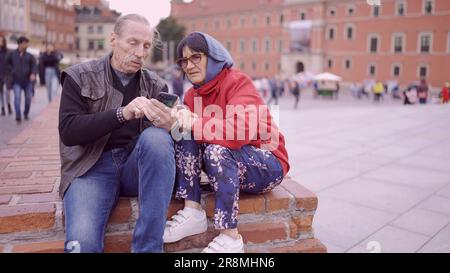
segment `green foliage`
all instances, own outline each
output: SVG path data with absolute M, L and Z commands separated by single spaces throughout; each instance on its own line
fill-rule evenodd
M 152 59 L 153 62 L 162 61 L 163 59 L 163 43 L 166 42 L 174 41 L 174 51 L 173 53 L 176 57 L 176 47 L 180 41 L 184 38 L 186 29 L 186 28 L 178 23 L 175 18 L 170 16 L 160 21 L 156 28 L 158 29 L 159 35 L 158 37 L 159 41 L 155 46 Z

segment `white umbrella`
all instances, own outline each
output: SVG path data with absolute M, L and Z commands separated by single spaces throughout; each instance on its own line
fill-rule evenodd
M 314 78 L 314 80 L 319 81 L 323 80 L 328 81 L 341 81 L 342 79 L 342 78 L 338 76 L 331 73 L 325 72 L 326 73 L 317 74 Z

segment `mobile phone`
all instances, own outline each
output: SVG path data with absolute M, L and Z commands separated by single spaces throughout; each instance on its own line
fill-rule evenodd
M 157 95 L 156 99 L 167 106 L 167 107 L 172 108 L 175 104 L 178 99 L 178 97 L 177 95 L 171 94 L 165 92 L 161 92 Z

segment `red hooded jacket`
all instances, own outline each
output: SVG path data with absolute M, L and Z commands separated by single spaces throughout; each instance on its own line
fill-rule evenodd
M 187 91 L 184 100 L 185 105 L 188 106 L 191 111 L 196 113 L 199 117 L 192 127 L 194 138 L 198 143 L 208 143 L 220 145 L 232 149 L 239 149 L 245 145 L 251 145 L 262 149 L 271 151 L 279 160 L 282 166 L 284 175 L 288 174 L 289 168 L 288 155 L 286 150 L 284 137 L 279 131 L 277 126 L 273 121 L 267 107 L 249 77 L 240 71 L 232 68 L 222 70 L 215 78 L 206 84 L 196 89 L 192 88 Z

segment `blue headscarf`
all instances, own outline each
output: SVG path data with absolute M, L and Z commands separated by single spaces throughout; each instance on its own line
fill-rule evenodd
M 230 54 L 222 44 L 214 38 L 207 34 L 200 32 L 195 32 L 203 36 L 207 43 L 208 47 L 209 54 L 208 58 L 206 76 L 204 84 L 208 83 L 216 77 L 223 69 L 233 67 L 234 62 Z

